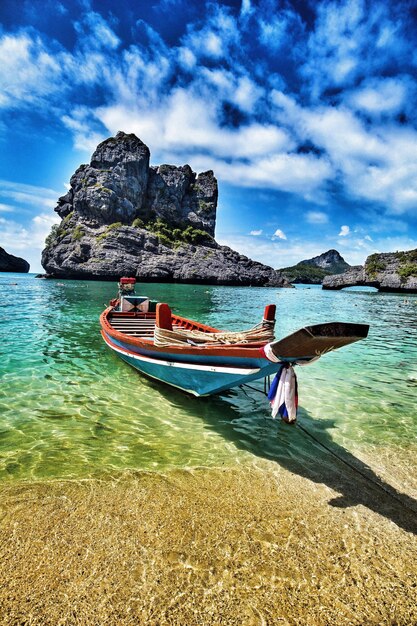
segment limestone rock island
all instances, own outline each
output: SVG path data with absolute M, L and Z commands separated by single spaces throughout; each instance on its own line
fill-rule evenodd
M 325 276 L 343 273 L 351 267 L 343 258 L 337 250 L 332 249 L 320 255 L 300 262 L 294 266 L 283 268 L 280 271 L 290 283 L 321 284 Z
M 150 154 L 148 147 L 135 135 L 118 132 L 116 136 L 103 141 L 94 152 L 89 165 L 81 165 L 70 179 L 70 191 L 59 199 L 55 210 L 63 221 L 53 228 L 46 241 L 42 256 L 42 264 L 48 275 L 56 277 L 113 280 L 123 275 L 131 275 L 142 281 L 178 282 L 241 285 L 290 286 L 280 272 L 218 244 L 214 239 L 218 193 L 217 181 L 212 171 L 195 174 L 189 165 L 177 166 L 171 165 L 149 166 Z
M 0 272 L 8 272 L 29 273 L 30 266 L 28 262 L 22 258 L 14 256 L 8 253 L 0 246 Z
M 352 266 L 346 272 L 342 274 L 325 277 L 323 281 L 323 289 L 332 290 L 337 290 L 353 286 L 369 286 L 374 287 L 383 292 L 394 292 L 417 293 L 417 249 L 407 251 L 399 251 L 391 253 L 376 253 L 367 257 L 364 266 Z

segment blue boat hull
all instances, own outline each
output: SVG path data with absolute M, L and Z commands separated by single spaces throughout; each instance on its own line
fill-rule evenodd
M 246 366 L 219 362 L 225 359 L 217 359 L 217 363 L 206 363 L 184 362 L 167 358 L 154 358 L 146 354 L 131 351 L 129 346 L 124 346 L 119 342 L 115 342 L 103 332 L 103 337 L 107 345 L 122 359 L 140 372 L 152 378 L 170 385 L 196 396 L 205 396 L 210 395 L 275 374 L 280 368 L 280 363 L 272 363 L 266 359 L 252 359 Z

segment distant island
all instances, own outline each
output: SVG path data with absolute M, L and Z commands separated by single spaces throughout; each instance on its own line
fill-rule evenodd
M 337 250 L 332 249 L 317 256 L 300 262 L 294 266 L 283 268 L 279 270 L 290 283 L 317 284 L 322 284 L 324 277 L 345 272 L 351 267 L 343 258 Z
M 93 153 L 90 164 L 80 166 L 70 179 L 70 191 L 59 199 L 55 210 L 61 218 L 61 223 L 53 227 L 42 254 L 42 264 L 49 277 L 113 280 L 123 275 L 131 275 L 142 281 L 174 282 L 287 287 L 292 286 L 280 272 L 217 243 L 214 238 L 218 192 L 217 181 L 212 171 L 195 174 L 189 165 L 178 166 L 172 165 L 149 166 L 150 150 L 136 135 L 118 132 L 116 136 L 103 141 Z
M 383 292 L 400 292 L 417 293 L 417 249 L 409 251 L 399 251 L 391 253 L 376 253 L 367 257 L 364 266 L 354 266 L 349 268 L 346 272 L 342 274 L 325 277 L 323 281 L 323 289 L 332 290 L 339 290 L 346 287 L 357 286 L 367 286 L 374 287 Z
M 0 272 L 6 272 L 27 273 L 29 272 L 30 266 L 28 262 L 22 258 L 14 256 L 8 253 L 0 246 Z

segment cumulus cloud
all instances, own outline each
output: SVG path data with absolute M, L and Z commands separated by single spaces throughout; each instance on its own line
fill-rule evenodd
M 372 115 L 395 114 L 401 112 L 404 108 L 408 108 L 407 101 L 410 96 L 415 93 L 415 87 L 414 82 L 409 76 L 401 76 L 394 78 L 384 78 L 374 77 L 365 81 L 357 88 L 346 93 L 344 100 L 354 109 L 360 112 Z
M 257 230 L 254 230 L 250 231 L 250 235 L 255 236 L 260 236 L 262 234 L 263 230 L 261 229 Z
M 284 240 L 288 239 L 287 238 L 284 232 L 280 229 L 276 229 L 273 236 L 274 237 Z
M 227 9 L 216 4 L 213 4 L 208 6 L 211 13 L 203 26 L 193 24 L 189 26 L 187 35 L 184 37 L 183 42 L 186 47 L 190 49 L 197 58 L 206 58 L 217 60 L 228 58 L 230 51 L 240 40 L 240 35 L 237 22 L 227 10 Z
M 342 225 L 344 226 L 341 226 L 341 229 L 338 236 L 345 237 L 350 234 L 350 227 L 346 225 Z
M 104 48 L 112 50 L 118 47 L 120 43 L 120 39 L 114 32 L 104 18 L 97 12 L 90 11 L 83 15 L 80 21 L 75 22 L 74 26 L 76 31 L 78 32 L 83 43 L 89 50 L 94 49 L 100 49 Z

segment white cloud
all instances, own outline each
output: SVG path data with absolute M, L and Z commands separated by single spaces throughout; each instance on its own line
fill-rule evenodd
M 254 230 L 250 231 L 250 235 L 255 236 L 260 236 L 262 234 L 263 230 L 261 229 L 257 230 Z
M 280 229 L 276 229 L 273 236 L 283 240 L 286 240 L 287 238 L 283 231 Z
M 403 236 L 395 237 L 380 237 L 370 241 L 367 237 L 361 238 L 350 238 L 340 239 L 337 243 L 339 251 L 348 263 L 352 265 L 363 265 L 367 257 L 371 254 L 379 252 L 387 252 L 412 250 L 417 248 L 417 240 L 410 237 Z
M 328 162 L 324 159 L 310 155 L 288 154 L 275 154 L 254 160 L 249 164 L 236 162 L 219 167 L 224 179 L 232 182 L 237 182 L 243 186 L 261 187 L 297 193 L 306 197 L 320 187 L 330 175 L 331 171 Z
M 261 44 L 276 53 L 279 48 L 289 43 L 301 36 L 303 29 L 303 24 L 299 15 L 291 10 L 286 10 L 281 8 L 275 15 L 270 13 L 264 18 L 260 16 L 259 23 L 259 40 Z
M 47 209 L 56 207 L 55 206 L 60 193 L 52 189 L 21 183 L 17 183 L 12 181 L 0 180 L 0 196 L 13 201 L 19 205 Z M 2 205 L 6 207 L 11 205 Z
M 329 222 L 328 217 L 326 213 L 319 211 L 308 211 L 306 214 L 306 220 L 308 223 L 315 224 L 325 224 Z
M 294 265 L 305 259 L 312 258 L 321 254 L 334 245 L 330 240 L 311 241 L 301 240 L 273 242 L 266 239 L 255 239 L 251 236 L 229 235 L 221 235 L 216 238 L 221 245 L 226 245 L 253 259 L 277 269 Z M 370 254 L 377 252 L 385 252 L 413 250 L 417 248 L 417 240 L 409 237 L 381 237 L 372 242 L 359 238 L 343 238 L 339 240 L 337 246 L 344 259 L 351 265 L 362 265 Z
M 388 212 L 400 214 L 405 213 L 417 214 L 417 131 L 410 126 L 403 126 L 393 123 L 367 125 L 349 109 L 345 106 L 324 106 L 308 108 L 300 107 L 295 100 L 278 91 L 273 92 L 273 101 L 276 106 L 276 117 L 279 123 L 290 125 L 298 135 L 300 141 L 308 140 L 314 145 L 324 151 L 329 170 L 328 178 L 332 178 L 342 185 L 346 194 L 352 198 L 363 199 L 383 205 Z
M 218 242 L 222 245 L 226 245 L 255 260 L 259 261 L 276 269 L 293 265 L 307 258 L 311 258 L 324 252 L 329 246 L 322 242 L 316 242 L 296 240 L 290 243 L 288 240 L 268 240 L 264 238 L 256 239 L 250 236 L 232 235 L 217 236 Z
M 390 16 L 391 3 L 375 2 L 369 5 L 362 0 L 343 0 L 339 2 L 322 2 L 317 4 L 317 19 L 308 39 L 306 60 L 301 69 L 302 73 L 310 82 L 310 92 L 316 99 L 327 89 L 349 87 L 362 75 L 371 75 L 375 72 L 382 72 L 385 66 L 392 67 L 393 62 L 411 54 L 410 45 L 402 28 L 402 19 L 398 15 Z
M 41 253 L 44 247 L 45 239 L 49 233 L 52 225 L 61 222 L 60 218 L 54 214 L 41 213 L 37 215 L 25 226 L 15 221 L 0 218 L 0 246 L 5 248 L 8 253 L 25 258 L 30 264 L 30 271 L 35 272 L 41 271 L 40 259 Z
M 364 82 L 359 89 L 347 93 L 344 100 L 355 109 L 374 115 L 389 113 L 394 114 L 400 111 L 403 106 L 404 106 L 408 91 L 415 91 L 410 80 L 407 78 L 396 77 L 398 78 L 372 78 Z
M 80 35 L 85 45 L 88 45 L 89 50 L 96 48 L 106 48 L 110 50 L 116 49 L 120 45 L 120 40 L 100 14 L 92 11 L 90 11 L 82 16 L 81 20 L 74 24 L 76 30 Z
M 197 28 L 194 25 L 190 27 L 187 34 L 183 39 L 183 45 L 190 49 L 197 58 L 206 57 L 215 60 L 219 60 L 224 58 L 228 58 L 230 48 L 238 42 L 240 38 L 238 26 L 236 21 L 225 8 L 213 3 L 210 7 L 212 13 L 205 23 L 203 27 Z
M 342 225 L 344 226 L 341 226 L 341 229 L 338 236 L 340 236 L 344 237 L 348 235 L 349 235 L 350 231 L 350 227 L 346 225 Z
M 39 96 L 45 96 L 53 90 L 58 89 L 56 82 L 61 73 L 59 61 L 47 51 L 39 37 L 32 38 L 24 33 L 13 35 L 5 35 L 0 38 L 0 107 L 9 107 L 14 108 L 23 103 L 35 103 Z
M 13 212 L 15 211 L 15 207 L 12 207 L 14 206 L 8 204 L 0 203 L 0 212 Z
M 194 68 L 196 64 L 197 60 L 195 54 L 188 48 L 184 46 L 178 48 L 178 59 L 181 65 L 188 70 L 190 70 Z
M 98 144 L 106 138 L 107 133 L 101 133 L 94 131 L 94 119 L 92 120 L 90 111 L 85 107 L 78 107 L 73 110 L 70 115 L 65 115 L 61 118 L 63 123 L 73 134 L 75 148 L 81 151 L 84 151 L 90 154 L 95 150 Z
M 232 101 L 235 104 L 243 111 L 247 113 L 253 112 L 256 104 L 264 93 L 263 89 L 247 76 L 240 76 L 236 82 L 236 87 L 233 92 Z
M 241 9 L 241 15 L 243 16 L 250 15 L 254 10 L 251 5 L 251 0 L 242 0 Z

